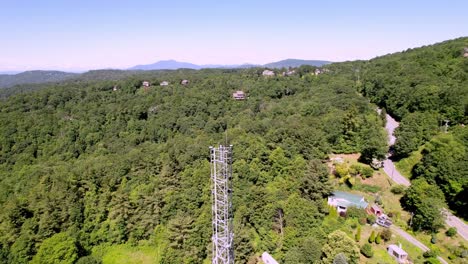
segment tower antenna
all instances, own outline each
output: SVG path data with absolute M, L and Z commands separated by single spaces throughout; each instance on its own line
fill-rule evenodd
M 212 264 L 234 264 L 233 236 L 232 191 L 232 145 L 228 146 L 219 145 L 219 147 L 210 147 L 211 169 L 212 225 L 213 229 L 212 242 Z M 227 140 L 227 132 L 226 134 L 226 142 Z

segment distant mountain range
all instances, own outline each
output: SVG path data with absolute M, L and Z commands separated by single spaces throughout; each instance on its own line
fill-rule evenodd
M 333 62 L 328 61 L 318 60 L 310 60 L 290 59 L 285 59 L 287 60 L 283 60 L 276 62 L 274 62 L 263 65 L 263 67 L 272 68 L 278 68 L 299 67 L 303 65 L 309 65 L 313 66 L 320 67 L 324 65 L 332 63 Z
M 186 62 L 180 62 L 173 60 L 164 60 L 151 64 L 143 65 L 139 65 L 129 68 L 129 70 L 162 70 L 187 69 L 197 69 L 195 70 L 206 68 L 247 68 L 258 67 L 277 68 L 298 67 L 302 65 L 310 65 L 320 67 L 326 64 L 332 63 L 330 61 L 314 60 L 287 59 L 286 59 L 281 61 L 269 63 L 264 65 L 251 64 L 231 65 L 217 65 L 219 64 L 199 65 L 195 64 Z
M 59 82 L 79 75 L 80 74 L 57 71 L 43 71 L 37 70 L 39 71 L 28 71 L 12 75 L 8 74 L 0 74 L 0 88 L 9 87 L 16 85 L 23 84 L 32 84 L 52 82 Z
M 270 63 L 263 65 L 248 64 L 234 65 L 227 65 L 215 64 L 201 65 L 185 62 L 180 62 L 173 60 L 163 60 L 152 64 L 144 65 L 138 65 L 125 70 L 95 70 L 82 73 L 72 73 L 60 71 L 44 71 L 40 70 L 34 71 L 29 71 L 13 74 L 15 72 L 8 72 L 8 74 L 0 73 L 0 88 L 5 88 L 23 84 L 38 84 L 54 82 L 59 82 L 70 79 L 77 78 L 88 80 L 112 80 L 121 78 L 132 75 L 139 71 L 154 70 L 192 69 L 197 70 L 205 68 L 251 68 L 255 67 L 278 68 L 298 67 L 302 65 L 310 65 L 320 67 L 331 62 L 327 61 L 315 60 L 286 59 L 281 61 Z

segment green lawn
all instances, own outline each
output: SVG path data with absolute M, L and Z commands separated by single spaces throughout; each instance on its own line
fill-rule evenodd
M 409 179 L 410 179 L 411 175 L 411 172 L 414 166 L 422 159 L 422 155 L 421 152 L 424 147 L 425 146 L 421 146 L 418 150 L 413 152 L 406 158 L 402 159 L 397 162 L 395 162 L 395 165 L 398 171 L 404 176 Z

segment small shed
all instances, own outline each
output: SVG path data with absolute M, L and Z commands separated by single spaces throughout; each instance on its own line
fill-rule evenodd
M 160 83 L 160 86 L 167 86 L 170 84 L 166 81 L 164 81 Z
M 142 84 L 142 86 L 147 87 L 151 86 L 150 85 L 150 82 L 148 81 L 143 81 Z
M 408 255 L 402 248 L 397 246 L 397 245 L 392 244 L 387 248 L 387 252 L 396 259 L 398 263 L 408 263 Z
M 264 252 L 261 257 L 263 262 L 266 264 L 279 264 L 269 253 L 265 252 Z
M 239 90 L 239 91 L 234 92 L 232 95 L 235 100 L 244 100 L 246 97 L 244 92 Z
M 378 206 L 375 204 L 373 204 L 369 209 L 369 213 L 372 214 L 376 215 L 377 217 L 383 214 L 383 210 Z

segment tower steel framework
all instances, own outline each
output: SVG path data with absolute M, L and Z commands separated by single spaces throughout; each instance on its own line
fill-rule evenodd
M 234 264 L 233 237 L 232 206 L 232 145 L 228 146 L 221 145 L 218 147 L 210 147 L 211 161 L 211 181 L 212 203 L 212 225 L 213 229 L 212 244 L 212 264 Z

